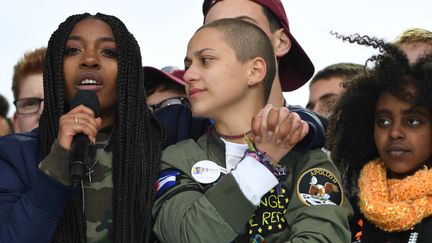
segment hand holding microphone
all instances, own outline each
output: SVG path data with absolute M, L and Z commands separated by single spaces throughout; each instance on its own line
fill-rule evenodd
M 82 180 L 84 173 L 84 166 L 87 161 L 89 147 L 90 145 L 90 141 L 94 142 L 102 121 L 99 115 L 100 104 L 97 96 L 93 91 L 85 90 L 79 90 L 70 103 L 70 111 L 62 116 L 60 120 L 58 139 L 59 144 L 65 149 L 70 151 L 70 164 L 69 168 L 71 181 L 75 184 Z

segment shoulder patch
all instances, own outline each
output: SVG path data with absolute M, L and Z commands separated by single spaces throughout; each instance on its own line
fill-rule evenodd
M 160 172 L 156 183 L 156 198 L 158 198 L 161 196 L 170 189 L 172 188 L 179 183 L 179 177 L 181 173 L 181 171 L 176 169 L 167 169 Z
M 342 188 L 340 183 L 334 174 L 330 171 L 326 169 L 320 168 L 313 168 L 304 172 L 300 177 L 297 182 L 296 190 L 298 198 L 307 206 L 324 205 L 337 205 L 341 206 L 343 203 L 343 195 Z

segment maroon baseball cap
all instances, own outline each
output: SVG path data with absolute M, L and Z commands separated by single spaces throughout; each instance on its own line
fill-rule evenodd
M 281 1 L 279 0 L 251 0 L 269 9 L 279 21 L 281 25 L 285 30 L 291 41 L 291 48 L 287 54 L 279 59 L 279 73 L 281 85 L 283 91 L 292 91 L 298 89 L 310 79 L 314 73 L 314 67 L 310 59 L 291 33 L 289 29 L 288 19 Z M 206 16 L 211 7 L 220 0 L 204 0 L 203 7 L 203 14 Z
M 144 70 L 145 78 L 154 79 L 168 79 L 182 85 L 185 85 L 186 83 L 183 79 L 184 72 L 185 71 L 173 66 L 168 66 L 161 69 L 161 70 L 157 68 L 149 66 L 143 66 Z

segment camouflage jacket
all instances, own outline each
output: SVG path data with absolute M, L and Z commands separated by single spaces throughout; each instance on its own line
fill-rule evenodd
M 86 174 L 83 179 L 84 199 L 84 212 L 86 220 L 87 230 L 86 229 L 87 242 L 92 243 L 107 243 L 112 242 L 112 192 L 113 188 L 112 177 L 112 155 L 111 146 L 108 142 L 110 135 L 103 132 L 108 129 L 103 129 L 97 136 L 95 145 L 91 145 L 89 151 L 89 159 L 86 170 Z M 51 152 L 39 165 L 41 170 L 51 177 L 59 181 L 63 184 L 67 186 L 71 185 L 68 168 L 69 158 L 68 152 L 55 142 L 52 147 Z

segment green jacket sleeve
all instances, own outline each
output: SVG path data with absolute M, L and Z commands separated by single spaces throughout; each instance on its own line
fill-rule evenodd
M 190 148 L 179 150 L 169 146 L 169 148 L 164 151 L 165 159 L 172 161 L 169 157 L 174 156 L 178 162 L 175 166 L 166 162 L 162 162 L 162 170 L 169 168 L 176 168 L 183 172 L 178 180 L 178 184 L 156 200 L 153 210 L 153 216 L 155 217 L 154 232 L 161 242 L 231 242 L 243 231 L 246 224 L 256 207 L 250 203 L 246 197 L 244 196 L 232 175 L 227 175 L 223 177 L 213 186 L 204 192 L 204 187 L 193 179 L 190 175 L 190 170 L 194 162 L 205 159 L 205 155 L 201 154 L 196 147 L 193 153 Z M 190 151 L 188 155 L 184 156 L 178 151 Z M 190 154 L 193 154 L 192 159 Z

